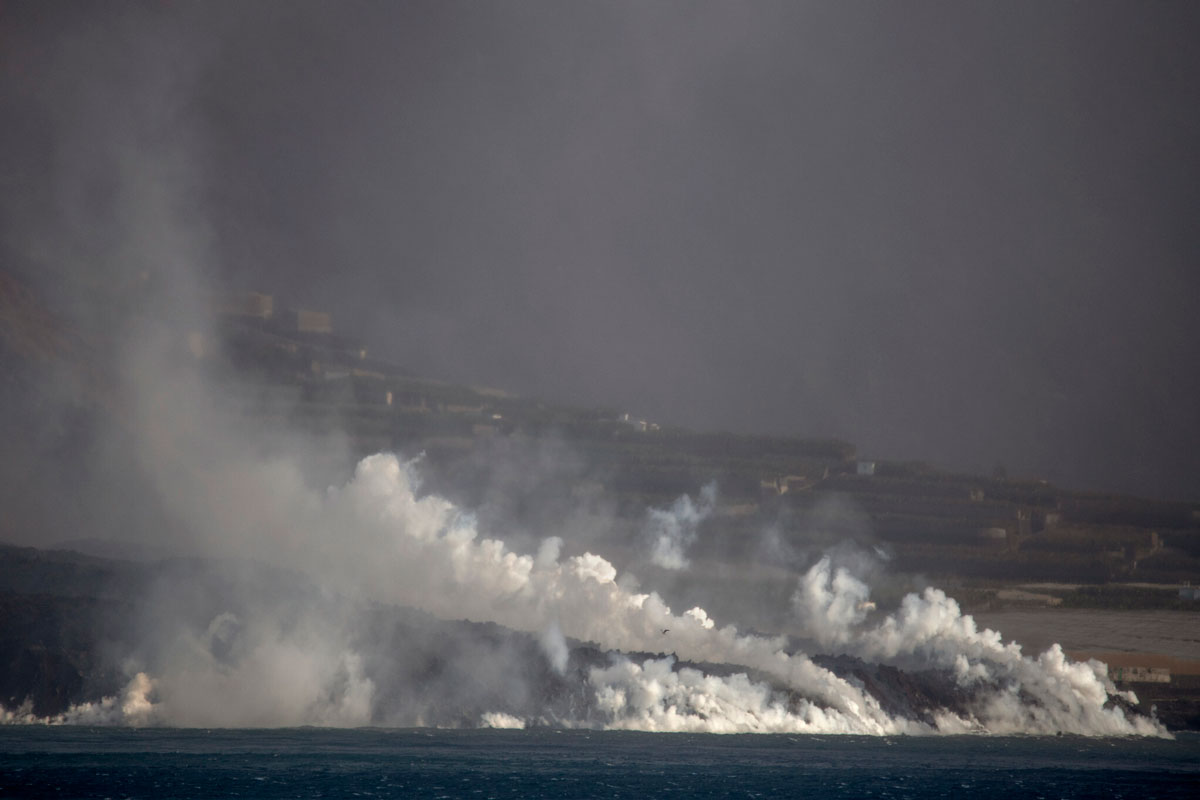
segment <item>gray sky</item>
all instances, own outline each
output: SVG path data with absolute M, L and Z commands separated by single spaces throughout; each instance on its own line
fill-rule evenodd
M 1191 2 L 463 3 L 40 4 L 0 2 L 5 131 L 1 132 L 5 257 L 30 260 L 30 233 L 89 226 L 140 151 L 166 143 L 187 173 L 185 206 L 203 243 L 202 278 L 270 292 L 334 313 L 338 329 L 366 337 L 376 352 L 421 373 L 579 404 L 616 406 L 667 423 L 711 429 L 844 437 L 868 457 L 926 460 L 952 468 L 1044 477 L 1066 484 L 1200 500 L 1200 379 L 1197 371 L 1200 283 L 1200 7 Z M 124 142 L 128 120 L 150 121 L 114 167 L 108 142 Z M 124 252 L 140 244 L 104 242 Z

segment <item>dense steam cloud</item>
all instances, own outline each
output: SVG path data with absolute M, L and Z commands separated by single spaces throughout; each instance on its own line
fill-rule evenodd
M 419 496 L 417 467 L 387 454 L 363 459 L 350 482 L 321 496 L 260 497 L 266 505 L 303 507 L 313 515 L 267 537 L 240 541 L 244 553 L 317 575 L 325 587 L 428 611 L 440 618 L 490 622 L 541 635 L 538 649 L 554 673 L 565 674 L 570 657 L 563 635 L 606 651 L 674 653 L 638 663 L 625 655 L 586 670 L 582 690 L 589 695 L 577 715 L 520 717 L 505 708 L 490 709 L 474 723 L 493 725 L 511 721 L 695 731 L 865 733 L 993 731 L 997 732 L 1162 733 L 1158 723 L 1126 713 L 1108 701 L 1116 692 L 1101 663 L 1071 664 L 1056 646 L 1035 659 L 960 614 L 956 604 L 935 588 L 905 597 L 898 610 L 874 624 L 865 625 L 866 586 L 841 569 L 831 577 L 827 560 L 808 571 L 795 598 L 806 623 L 823 631 L 817 638 L 846 646 L 880 663 L 946 671 L 970 698 L 961 714 L 947 708 L 926 709 L 931 721 L 890 714 L 872 694 L 787 647 L 786 639 L 743 634 L 733 625 L 718 625 L 699 607 L 677 614 L 655 593 L 630 589 L 610 563 L 596 554 L 562 557 L 558 539 L 547 540 L 535 555 L 514 553 L 502 541 L 479 537 L 471 516 L 438 496 Z M 60 721 L 102 720 L 183 725 L 410 724 L 421 722 L 376 704 L 374 679 L 363 672 L 364 657 L 352 643 L 352 627 L 316 607 L 311 614 L 261 610 L 249 620 L 227 611 L 215 615 L 200 633 L 184 632 L 151 657 L 162 674 L 137 672 L 122 697 L 69 711 Z M 675 658 L 748 669 L 754 674 L 707 675 L 695 668 L 673 669 Z M 482 674 L 502 664 L 468 665 L 463 675 L 473 686 L 488 685 Z M 496 703 L 513 702 L 503 690 L 492 693 Z M 519 671 L 501 679 L 519 684 Z

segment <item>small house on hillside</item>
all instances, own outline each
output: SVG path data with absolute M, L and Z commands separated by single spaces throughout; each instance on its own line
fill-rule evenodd
M 1171 683 L 1171 674 L 1169 669 L 1161 667 L 1129 666 L 1113 667 L 1111 677 L 1117 682 L 1166 683 Z
M 215 299 L 212 306 L 219 316 L 250 318 L 268 320 L 273 317 L 274 309 L 274 299 L 272 295 L 255 292 L 245 292 L 221 296 Z
M 286 327 L 293 331 L 307 333 L 316 333 L 331 334 L 333 330 L 331 313 L 294 308 L 288 310 L 286 318 Z

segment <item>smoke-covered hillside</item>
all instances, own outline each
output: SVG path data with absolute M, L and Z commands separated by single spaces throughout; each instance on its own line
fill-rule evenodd
M 46 437 L 61 446 L 30 456 L 30 467 L 45 478 L 72 462 L 79 482 L 60 491 L 76 509 L 24 519 L 30 531 L 63 533 L 142 556 L 143 564 L 11 549 L 5 558 L 7 720 L 227 726 L 296 725 L 550 725 L 705 731 L 1162 733 L 1161 724 L 1134 711 L 1097 662 L 1072 664 L 1056 646 L 1038 656 L 977 627 L 952 599 L 931 586 L 911 591 L 886 570 L 885 551 L 863 549 L 870 523 L 837 506 L 806 520 L 806 542 L 768 530 L 745 536 L 746 519 L 719 513 L 717 484 L 636 513 L 612 503 L 607 490 L 573 491 L 591 480 L 568 436 L 513 439 L 540 459 L 528 464 L 490 444 L 470 455 L 491 484 L 477 512 L 448 498 L 437 486 L 477 491 L 428 459 L 383 453 L 363 458 L 348 475 L 329 466 L 354 453 L 353 438 L 266 417 L 239 404 L 241 375 L 188 352 L 189 329 L 153 317 L 140 323 L 153 335 L 128 346 L 133 370 L 87 371 L 61 355 L 39 361 L 11 346 L 13 396 L 57 399 L 56 412 L 78 419 L 78 442 L 50 428 Z M 534 514 L 504 501 L 536 499 L 546 485 L 557 503 L 537 503 Z M 54 395 L 49 376 L 60 373 L 78 381 L 70 394 Z M 115 476 L 98 468 L 119 463 L 128 469 Z M 885 588 L 875 598 L 868 580 Z
M 514 554 L 501 541 L 479 538 L 470 517 L 439 497 L 415 493 L 416 467 L 386 455 L 362 461 L 350 483 L 311 500 L 311 526 L 278 531 L 260 556 L 318 577 L 314 580 L 253 561 L 168 561 L 141 568 L 18 551 L 9 555 L 8 581 L 35 580 L 60 593 L 91 580 L 99 595 L 124 594 L 124 601 L 75 599 L 86 612 L 108 623 L 73 632 L 56 620 L 57 599 L 45 596 L 14 617 L 33 631 L 13 667 L 39 655 L 75 681 L 57 695 L 27 684 L 28 703 L 5 712 L 10 721 L 194 725 L 583 725 L 659 730 L 852 732 L 867 733 L 991 731 L 995 732 L 1162 733 L 1160 724 L 1133 713 L 1097 663 L 1072 665 L 1056 647 L 1034 659 L 960 615 L 956 604 L 936 589 L 907 596 L 892 614 L 874 615 L 867 585 L 824 558 L 805 575 L 791 602 L 817 653 L 844 653 L 842 659 L 812 659 L 785 638 L 740 632 L 734 625 L 717 626 L 699 606 L 677 614 L 656 593 L 640 591 L 599 555 L 562 556 L 560 540 L 546 540 L 535 555 Z M 129 682 L 112 696 L 87 701 L 83 684 L 95 695 L 97 682 L 91 661 L 122 671 Z M 421 608 L 444 622 L 389 606 Z
M 756 198 L 753 186 L 692 186 L 712 155 L 761 149 L 725 125 L 733 98 L 755 99 L 684 54 L 718 52 L 748 87 L 765 33 L 777 59 L 796 52 L 771 26 L 704 14 L 665 72 L 641 63 L 652 84 L 636 108 L 695 111 L 646 129 L 724 133 L 741 143 L 644 141 L 609 115 L 559 78 L 576 74 L 606 99 L 625 45 L 638 51 L 676 28 L 615 6 L 590 9 L 604 45 L 578 71 L 557 67 L 578 40 L 578 10 L 515 15 L 493 8 L 461 30 L 453 5 L 353 6 L 331 26 L 321 4 L 105 6 L 7 2 L 0 11 L 0 84 L 11 124 L 0 130 L 0 539 L 39 550 L 5 550 L 0 683 L 6 721 L 181 725 L 553 725 L 675 730 L 894 733 L 1012 732 L 1163 735 L 1162 722 L 1139 713 L 1098 661 L 1072 662 L 1057 645 L 1035 654 L 976 624 L 937 584 L 955 570 L 977 580 L 1075 577 L 1182 579 L 1200 565 L 1196 506 L 1060 492 L 1036 480 L 980 479 L 896 461 L 875 463 L 842 437 L 849 419 L 890 444 L 938 440 L 962 462 L 1006 452 L 1026 464 L 1075 463 L 1075 476 L 1126 474 L 1117 464 L 1094 472 L 1091 453 L 1141 453 L 1142 429 L 1126 424 L 1109 449 L 1057 399 L 1059 383 L 1090 402 L 1109 383 L 1069 378 L 1081 351 L 1057 352 L 995 305 L 1025 310 L 1031 290 L 997 291 L 1024 257 L 978 274 L 977 309 L 947 294 L 938 307 L 886 323 L 905 304 L 992 262 L 970 246 L 945 262 L 951 281 L 925 269 L 939 259 L 908 253 L 909 277 L 890 266 L 906 241 L 939 240 L 877 208 L 878 245 L 841 220 L 810 218 L 810 234 L 842 231 L 815 251 L 785 209 L 822 207 L 804 178 L 764 203 L 684 208 L 695 198 Z M 1163 410 L 1161 476 L 1193 462 L 1191 406 L 1147 394 L 1142 343 L 1177 365 L 1181 337 L 1157 332 L 1109 346 L 1101 363 L 1124 362 L 1136 407 Z M 574 406 L 434 380 L 376 357 L 381 351 L 538 387 L 575 372 Z M 989 317 L 1038 359 L 1027 384 L 991 380 L 1017 356 L 975 357 L 999 338 L 943 334 L 930 320 Z M 611 408 L 609 389 L 694 420 L 732 420 L 739 433 L 692 430 Z M 573 111 L 544 125 L 513 97 L 541 101 L 545 85 Z M 612 154 L 638 156 L 593 210 L 588 176 L 605 185 Z M 1154 316 L 1192 321 L 1188 292 L 1169 291 Z M 1033 323 L 1070 311 L 1062 276 Z M 1108 318 L 1123 318 L 1132 291 L 1108 281 Z M 774 164 L 731 162 L 721 171 L 733 176 L 781 175 Z M 527 65 L 526 35 L 543 36 L 550 60 Z M 650 165 L 668 157 L 675 169 L 631 193 Z M 463 33 L 454 62 L 443 62 L 440 31 Z M 490 68 L 486 52 L 529 79 L 510 83 Z M 52 553 L 64 542 L 129 560 Z M 842 273 L 866 258 L 863 285 L 839 286 Z M 798 262 L 840 266 L 795 281 Z M 536 143 L 561 126 L 549 160 Z M 951 388 L 989 412 L 984 423 Z M 464 329 L 473 344 L 442 347 Z M 334 296 L 340 323 L 320 310 Z M 1052 441 L 1076 446 L 1051 460 Z M 1066 341 L 1093 341 L 1081 326 Z

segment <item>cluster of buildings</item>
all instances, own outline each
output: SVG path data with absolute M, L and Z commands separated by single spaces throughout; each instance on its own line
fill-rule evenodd
M 231 347 L 256 351 L 257 355 L 269 354 L 272 350 L 303 358 L 310 373 L 317 375 L 371 374 L 383 377 L 388 367 L 379 363 L 368 364 L 367 346 L 362 340 L 335 334 L 331 313 L 300 308 L 288 308 L 277 314 L 273 295 L 252 292 L 221 296 L 212 304 L 221 334 Z
M 1171 683 L 1171 673 L 1169 669 L 1164 667 L 1132 666 L 1116 666 L 1110 668 L 1110 676 L 1114 681 L 1123 682 L 1154 683 Z
M 371 357 L 363 340 L 336 332 L 330 312 L 298 308 L 278 309 L 273 295 L 256 292 L 246 292 L 218 297 L 212 304 L 218 348 L 193 334 L 188 343 L 193 355 L 201 358 L 218 351 L 244 375 L 261 378 L 257 394 L 271 393 L 273 407 L 295 406 L 352 408 L 363 410 L 373 407 L 398 411 L 483 415 L 489 410 L 486 396 L 476 391 L 415 377 L 390 362 Z
M 658 423 L 651 422 L 641 418 L 635 418 L 632 414 L 625 412 L 618 417 L 618 421 L 632 427 L 636 430 L 642 432 L 660 431 L 661 427 Z

